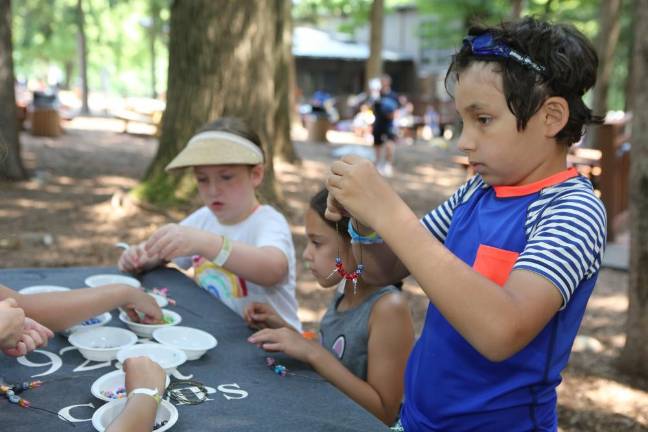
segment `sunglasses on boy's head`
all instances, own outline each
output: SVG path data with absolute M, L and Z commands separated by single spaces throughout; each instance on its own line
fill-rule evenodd
M 495 41 L 490 33 L 484 33 L 477 36 L 468 36 L 463 39 L 464 46 L 470 46 L 472 53 L 477 56 L 492 56 L 511 59 L 524 66 L 541 74 L 545 74 L 546 68 L 536 63 L 528 56 L 523 55 L 501 42 Z

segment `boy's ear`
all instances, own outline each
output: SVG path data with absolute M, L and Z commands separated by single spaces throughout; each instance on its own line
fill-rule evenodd
M 250 173 L 252 181 L 253 184 L 255 188 L 259 186 L 263 181 L 264 177 L 264 165 L 262 164 L 257 164 L 259 165 L 254 165 L 251 169 Z
M 544 103 L 542 108 L 544 120 L 545 136 L 549 138 L 553 138 L 564 128 L 568 121 L 569 117 L 569 106 L 567 102 L 563 97 L 554 96 L 548 98 Z

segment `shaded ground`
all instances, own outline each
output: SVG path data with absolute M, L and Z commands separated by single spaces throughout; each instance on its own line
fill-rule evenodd
M 119 254 L 113 245 L 116 241 L 137 242 L 149 235 L 159 224 L 182 219 L 182 212 L 156 213 L 125 204 L 124 193 L 136 183 L 155 152 L 156 142 L 149 137 L 120 134 L 122 123 L 107 119 L 89 119 L 79 118 L 67 125 L 65 135 L 58 139 L 36 138 L 26 133 L 22 133 L 24 160 L 35 175 L 32 180 L 21 183 L 0 183 L 0 261 L 3 267 L 114 265 Z M 623 328 L 627 306 L 627 274 L 607 269 L 602 271 L 580 333 L 582 337 L 576 346 L 559 392 L 560 424 L 563 431 L 648 431 L 648 382 L 634 379 L 617 372 L 614 362 L 624 342 Z M 418 144 L 398 149 L 396 173 L 391 182 L 419 215 L 443 201 L 464 178 L 463 170 L 448 162 L 448 153 L 437 145 Z M 277 176 L 284 191 L 298 256 L 302 253 L 305 242 L 302 215 L 310 196 L 320 187 L 327 165 L 332 161 L 331 150 L 339 146 L 297 142 L 296 148 L 303 160 L 301 166 L 277 165 Z M 298 268 L 298 297 L 301 305 L 300 316 L 308 328 L 313 328 L 323 313 L 331 295 L 330 291 L 321 289 L 301 264 Z M 413 281 L 407 280 L 404 290 L 409 299 L 418 332 L 422 323 L 427 301 Z M 357 145 L 354 150 L 370 150 Z

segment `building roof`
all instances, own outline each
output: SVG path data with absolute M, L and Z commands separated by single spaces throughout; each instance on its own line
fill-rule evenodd
M 293 37 L 293 55 L 296 57 L 303 57 L 337 59 L 348 60 L 366 60 L 369 56 L 369 46 L 363 43 L 345 41 L 321 30 L 309 27 L 298 26 L 294 28 Z M 383 50 L 382 53 L 383 60 L 390 61 L 394 61 L 413 60 L 412 56 L 402 53 L 387 50 Z

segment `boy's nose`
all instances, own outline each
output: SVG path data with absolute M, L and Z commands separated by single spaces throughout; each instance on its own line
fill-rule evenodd
M 475 142 L 473 138 L 464 129 L 458 139 L 457 145 L 460 150 L 464 152 L 469 152 L 475 150 Z

